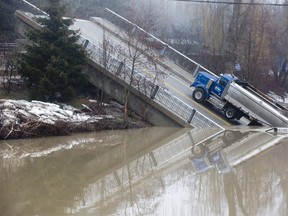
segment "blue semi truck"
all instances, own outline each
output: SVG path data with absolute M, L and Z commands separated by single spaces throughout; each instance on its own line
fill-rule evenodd
M 257 89 L 246 82 L 240 80 L 232 74 L 222 74 L 218 76 L 205 71 L 200 71 L 191 85 L 194 89 L 191 97 L 197 102 L 200 103 L 208 102 L 218 109 L 221 110 L 227 119 L 235 119 L 239 120 L 240 118 L 245 117 L 250 120 L 250 125 L 266 125 L 276 127 L 288 127 L 288 119 L 285 115 L 288 110 L 284 107 Z

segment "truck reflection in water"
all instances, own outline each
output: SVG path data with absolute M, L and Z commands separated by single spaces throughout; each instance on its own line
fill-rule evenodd
M 211 168 L 215 167 L 219 173 L 226 173 L 230 171 L 234 166 L 247 160 L 274 145 L 280 142 L 280 141 L 284 136 L 278 133 L 270 132 L 264 130 L 260 131 L 242 130 L 225 130 L 219 134 L 191 147 L 191 154 L 188 158 L 191 160 L 192 164 L 197 172 L 202 172 L 206 171 Z

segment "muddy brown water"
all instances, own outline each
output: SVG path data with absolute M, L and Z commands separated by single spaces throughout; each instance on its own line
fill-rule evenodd
M 99 216 L 132 215 L 170 216 L 213 215 L 288 215 L 287 205 L 288 201 L 288 146 L 287 135 L 250 129 L 221 131 L 215 130 L 193 130 L 174 128 L 152 128 L 118 131 L 105 131 L 94 133 L 76 134 L 65 137 L 52 137 L 41 139 L 0 141 L 0 216 L 30 216 L 95 215 Z

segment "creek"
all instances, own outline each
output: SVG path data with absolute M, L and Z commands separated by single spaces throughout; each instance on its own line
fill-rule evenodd
M 81 133 L 68 136 L 18 140 L 0 140 L 0 216 L 30 216 L 95 215 L 100 216 L 125 215 L 129 216 L 144 215 L 158 216 L 225 215 L 287 215 L 288 191 L 288 149 L 287 136 L 275 133 L 268 133 L 262 130 L 230 130 L 226 131 L 156 127 L 138 129 L 105 131 L 91 133 Z

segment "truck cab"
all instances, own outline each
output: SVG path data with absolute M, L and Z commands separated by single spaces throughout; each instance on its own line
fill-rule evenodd
M 192 94 L 192 98 L 198 103 L 202 103 L 206 101 L 217 107 L 219 110 L 223 111 L 228 119 L 232 119 L 236 118 L 239 119 L 242 117 L 242 113 L 238 112 L 237 108 L 224 99 L 225 94 L 231 82 L 235 81 L 235 82 L 239 81 L 237 77 L 231 74 L 222 74 L 218 77 L 214 75 L 204 71 L 200 71 L 196 77 L 194 81 L 190 86 L 195 88 Z
M 190 87 L 195 87 L 195 91 L 193 93 L 193 99 L 198 102 L 202 102 L 208 99 L 211 94 L 220 97 L 222 97 L 223 94 L 227 85 L 228 84 L 232 81 L 237 80 L 238 79 L 234 76 L 230 74 L 226 74 L 222 75 L 221 73 L 220 77 L 217 77 L 209 73 L 204 71 L 200 71 L 194 81 L 191 85 Z

